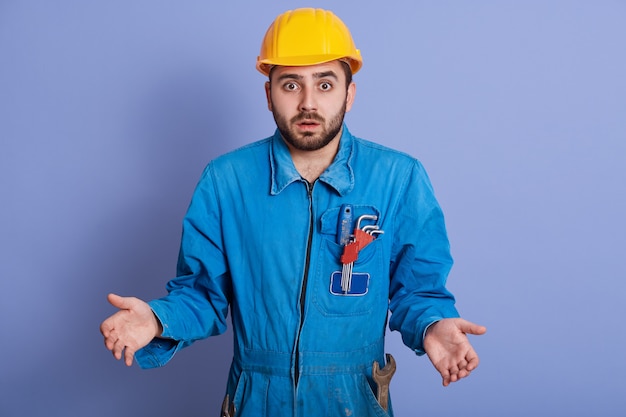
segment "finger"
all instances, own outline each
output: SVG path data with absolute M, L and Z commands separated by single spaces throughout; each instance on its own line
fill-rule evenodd
M 122 358 L 122 353 L 125 348 L 125 344 L 119 339 L 115 341 L 112 351 L 113 354 L 116 359 L 119 360 Z
M 450 379 L 451 379 L 449 371 L 447 368 L 442 368 L 444 369 L 440 369 L 440 374 L 442 377 L 442 383 L 444 387 L 448 386 L 450 383 Z
M 110 319 L 106 319 L 100 326 L 100 330 L 104 338 L 104 343 L 107 349 L 111 350 L 115 341 L 118 337 L 115 329 L 112 324 L 109 323 Z
M 467 369 L 468 363 L 465 359 L 462 359 L 459 364 L 459 370 L 460 368 L 458 375 L 459 379 L 461 379 L 467 377 L 471 372 L 471 370 Z
M 117 342 L 117 337 L 112 335 L 108 337 L 105 337 L 104 342 L 105 346 L 108 350 L 112 351 L 115 345 L 116 340 Z
M 476 335 L 480 335 L 485 334 L 487 330 L 485 326 L 478 325 L 463 319 L 459 321 L 459 328 L 463 333 Z
M 110 304 L 117 308 L 127 310 L 132 308 L 134 304 L 134 297 L 123 297 L 112 293 L 107 296 L 107 298 Z
M 466 370 L 467 369 L 464 369 L 460 371 L 458 375 L 459 379 L 465 378 L 471 374 L 471 372 Z
M 449 368 L 450 380 L 451 383 L 458 381 L 459 377 L 458 378 L 459 369 L 457 365 L 455 364 Z
M 128 347 L 127 346 L 124 352 L 125 362 L 125 363 L 128 367 L 132 366 L 135 350 L 132 349 Z
M 478 367 L 479 363 L 479 358 L 477 354 L 476 354 L 474 350 L 472 350 L 466 355 L 467 365 L 465 368 L 469 371 L 472 371 Z
M 100 327 L 100 331 L 103 336 L 105 339 L 106 341 L 106 338 L 110 337 L 112 330 L 113 330 L 111 325 L 106 321 L 102 323 Z
M 104 337 L 108 337 L 111 333 L 111 332 L 115 330 L 116 317 L 118 316 L 117 311 L 116 313 L 112 315 L 103 321 L 100 326 L 100 331 Z
M 110 326 L 109 321 L 110 320 L 106 319 L 100 325 L 99 329 L 102 334 L 106 337 L 106 332 L 107 334 L 110 330 Z
M 459 367 L 456 365 L 454 365 L 450 367 L 449 372 L 451 376 L 451 377 L 458 374 L 459 372 Z

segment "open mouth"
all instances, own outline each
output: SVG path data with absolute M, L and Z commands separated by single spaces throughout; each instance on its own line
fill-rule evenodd
M 313 129 L 319 126 L 321 124 L 318 122 L 313 120 L 307 119 L 301 121 L 297 123 L 297 126 L 302 129 L 307 130 Z

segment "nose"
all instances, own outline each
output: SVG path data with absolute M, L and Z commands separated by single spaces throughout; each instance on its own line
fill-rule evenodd
M 300 111 L 309 112 L 317 110 L 317 106 L 314 89 L 309 87 L 304 87 L 302 91 L 300 98 L 299 109 Z

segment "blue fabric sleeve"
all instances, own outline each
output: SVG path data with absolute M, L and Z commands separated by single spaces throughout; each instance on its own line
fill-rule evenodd
M 390 292 L 390 329 L 400 331 L 404 344 L 420 355 L 424 354 L 423 340 L 426 330 L 431 324 L 444 318 L 459 317 L 453 295 L 445 288 L 447 277 L 453 264 L 442 211 L 434 195 L 432 186 L 424 169 L 416 160 L 414 165 L 406 177 L 406 182 L 401 192 L 404 197 L 396 210 L 392 256 Z
M 148 303 L 163 326 L 162 338 L 155 339 L 148 345 L 136 353 L 135 358 L 140 366 L 148 368 L 163 365 L 169 361 L 178 350 L 206 337 L 223 333 L 226 329 L 226 324 L 231 291 L 231 284 L 226 258 L 224 254 L 217 194 L 211 173 L 211 164 L 205 171 L 195 191 L 183 223 L 183 231 L 176 277 L 167 283 L 168 295 Z

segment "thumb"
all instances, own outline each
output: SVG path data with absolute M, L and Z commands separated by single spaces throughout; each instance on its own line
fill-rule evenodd
M 112 293 L 107 296 L 109 303 L 118 308 L 127 310 L 132 308 L 133 304 L 133 298 L 131 297 L 123 297 Z
M 487 330 L 485 326 L 483 326 L 470 322 L 466 320 L 461 320 L 459 323 L 459 328 L 463 333 L 476 335 L 480 335 L 485 334 Z

